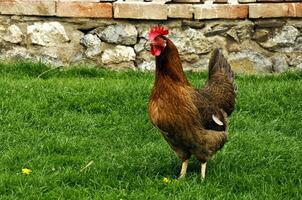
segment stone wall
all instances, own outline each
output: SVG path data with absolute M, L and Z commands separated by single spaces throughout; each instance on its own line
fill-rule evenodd
M 257 3 L 239 4 L 257 0 L 240 0 L 234 4 L 214 4 L 210 2 L 202 3 L 198 0 L 176 0 L 169 2 L 158 0 L 151 2 L 99 2 L 99 0 L 88 0 L 93 2 L 82 2 L 55 0 L 42 1 L 26 0 L 1 0 L 0 5 L 0 59 L 4 60 L 17 59 L 27 59 L 49 63 L 54 66 L 80 64 L 106 67 L 114 69 L 123 69 L 128 68 L 146 70 L 154 69 L 154 58 L 148 51 L 146 43 L 148 30 L 152 25 L 162 24 L 170 29 L 169 37 L 178 47 L 185 70 L 200 71 L 206 69 L 211 51 L 216 47 L 221 48 L 235 71 L 247 73 L 264 72 L 282 72 L 289 69 L 302 70 L 302 17 L 302 3 Z M 220 3 L 227 3 L 223 0 L 215 0 Z

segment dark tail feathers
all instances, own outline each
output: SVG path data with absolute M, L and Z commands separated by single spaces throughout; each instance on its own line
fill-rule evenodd
M 220 72 L 224 73 L 233 85 L 234 87 L 234 91 L 237 91 L 237 87 L 234 80 L 235 76 L 234 72 L 232 71 L 231 67 L 225 58 L 222 52 L 217 47 L 212 53 L 211 58 L 209 62 L 209 78 L 210 80 L 211 76 L 218 72 Z

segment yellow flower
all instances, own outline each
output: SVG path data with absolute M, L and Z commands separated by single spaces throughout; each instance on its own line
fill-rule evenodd
M 164 177 L 163 179 L 163 183 L 167 184 L 171 181 L 166 177 Z
M 23 168 L 22 171 L 23 174 L 25 175 L 29 175 L 32 171 L 32 170 L 27 168 Z

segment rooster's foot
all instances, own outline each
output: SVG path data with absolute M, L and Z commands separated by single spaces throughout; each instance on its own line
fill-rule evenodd
M 203 181 L 205 178 L 206 168 L 206 164 L 208 163 L 201 163 L 201 177 Z
M 186 174 L 189 161 L 188 159 L 182 162 L 182 166 L 180 174 L 179 179 L 181 179 L 185 178 Z

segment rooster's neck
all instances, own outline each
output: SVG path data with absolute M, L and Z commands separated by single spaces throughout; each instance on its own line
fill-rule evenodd
M 169 80 L 175 82 L 188 85 L 189 84 L 183 70 L 182 65 L 177 48 L 175 46 L 168 38 L 167 41 L 166 46 L 161 55 L 160 55 L 156 57 L 156 78 L 155 83 L 161 85 L 163 81 L 164 82 L 168 82 Z

